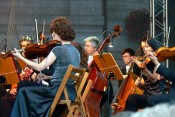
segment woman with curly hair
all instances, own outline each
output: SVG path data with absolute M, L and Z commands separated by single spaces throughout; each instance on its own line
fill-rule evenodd
M 17 95 L 13 109 L 10 117 L 47 117 L 49 113 L 49 109 L 52 103 L 58 89 L 63 79 L 65 73 L 69 65 L 70 64 L 71 64 L 76 67 L 79 67 L 80 63 L 80 55 L 78 51 L 75 47 L 71 45 L 71 41 L 75 39 L 75 33 L 71 25 L 67 19 L 66 17 L 58 17 L 58 18 L 52 21 L 50 27 L 53 39 L 53 40 L 57 40 L 61 42 L 61 46 L 57 46 L 53 48 L 45 59 L 40 63 L 36 63 L 29 60 L 25 58 L 15 49 L 16 53 L 13 55 L 21 59 L 25 62 L 32 68 L 38 71 L 44 70 L 44 69 L 53 64 L 54 68 L 54 73 L 49 86 L 39 86 L 31 87 L 33 86 L 24 87 L 20 88 Z M 66 85 L 68 92 L 69 97 L 73 102 L 75 99 L 76 95 L 73 81 L 68 81 L 67 85 Z M 64 96 L 61 96 L 61 99 L 64 99 Z

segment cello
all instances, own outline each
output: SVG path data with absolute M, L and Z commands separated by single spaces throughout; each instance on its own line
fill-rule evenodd
M 100 116 L 101 108 L 100 109 L 102 99 L 104 94 L 105 94 L 105 90 L 108 86 L 107 79 L 104 74 L 105 73 L 101 73 L 99 69 L 98 68 L 98 67 L 94 61 L 94 60 L 90 63 L 89 68 L 89 74 L 88 79 L 91 80 L 92 80 L 91 90 L 89 91 L 85 101 L 85 107 L 88 114 L 88 116 L 93 117 L 98 117 Z M 113 27 L 115 32 L 110 35 L 107 36 L 107 37 L 98 49 L 98 51 L 100 54 L 102 50 L 105 45 L 110 42 L 110 38 L 112 37 L 114 38 L 115 36 L 119 36 L 122 30 L 120 26 L 118 25 Z
M 112 105 L 113 111 L 114 109 L 113 114 L 117 114 L 115 113 L 120 112 L 124 110 L 125 109 L 126 101 L 129 95 L 134 93 L 135 89 L 136 88 L 137 88 L 135 84 L 135 80 L 139 77 L 133 73 L 132 70 L 135 63 L 136 62 L 132 62 L 132 63 L 128 71 L 127 76 L 123 81 L 120 87 L 119 88 L 118 92 L 113 100 Z M 137 53 L 135 54 L 138 54 L 138 50 Z

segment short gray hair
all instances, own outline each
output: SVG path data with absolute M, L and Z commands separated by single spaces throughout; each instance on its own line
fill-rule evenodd
M 100 41 L 99 40 L 96 36 L 92 36 L 85 38 L 84 41 L 85 42 L 89 41 L 92 45 L 93 47 L 97 47 L 98 46 Z

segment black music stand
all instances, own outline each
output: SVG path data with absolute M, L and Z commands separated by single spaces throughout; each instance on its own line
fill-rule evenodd
M 108 82 L 108 91 L 107 89 L 108 97 L 108 116 L 110 117 L 110 103 L 109 98 L 110 100 L 109 93 L 110 89 L 109 84 L 109 82 L 111 78 L 114 79 L 120 80 L 124 79 L 123 75 L 120 69 L 115 61 L 115 60 L 112 55 L 111 53 L 103 53 L 105 54 L 95 55 L 94 54 L 93 58 L 97 66 L 100 71 L 101 72 L 106 74 Z

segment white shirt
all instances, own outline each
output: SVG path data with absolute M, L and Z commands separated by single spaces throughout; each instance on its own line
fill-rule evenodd
M 88 65 L 92 62 L 93 58 L 93 56 L 89 56 L 88 59 L 87 64 L 88 62 Z
M 127 75 L 130 67 L 130 66 L 126 66 L 126 73 Z

